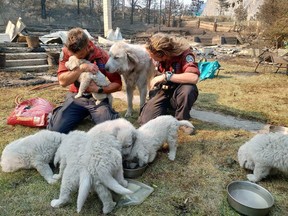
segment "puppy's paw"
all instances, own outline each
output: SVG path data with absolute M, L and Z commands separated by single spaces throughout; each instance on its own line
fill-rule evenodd
M 248 174 L 247 177 L 248 180 L 252 182 L 257 182 L 261 179 L 258 179 L 255 175 L 251 174 Z
M 169 160 L 174 161 L 175 160 L 175 156 L 169 156 L 171 155 L 168 156 Z
M 169 153 L 168 156 L 169 160 L 174 161 L 176 156 L 175 153 Z
M 52 178 L 56 180 L 57 180 L 61 179 L 61 175 L 59 174 L 54 174 Z
M 128 184 L 128 181 L 127 180 L 123 180 L 121 183 L 122 186 L 127 188 Z
M 144 166 L 148 163 L 148 160 L 144 159 L 146 160 L 143 160 L 139 159 L 139 163 L 138 161 L 139 167 L 143 167 Z M 149 160 L 149 162 L 150 162 L 150 161 Z M 151 162 L 152 162 L 152 161 L 151 160 Z
M 132 116 L 132 111 L 128 111 L 127 109 L 127 112 L 125 114 L 125 118 L 128 118 Z
M 77 213 L 80 213 L 81 209 L 77 208 Z
M 77 94 L 76 93 L 75 98 L 79 98 L 83 95 L 80 94 Z
M 108 203 L 104 204 L 103 209 L 102 209 L 104 214 L 110 213 L 114 208 L 116 206 L 116 202 L 109 202 L 111 203 L 106 204 Z
M 125 114 L 125 118 L 130 118 L 132 115 L 132 113 L 130 112 L 126 112 Z
M 61 203 L 60 199 L 55 199 L 53 200 L 52 200 L 50 204 L 53 208 L 57 208 L 61 206 L 62 202 Z
M 57 179 L 52 178 L 46 181 L 50 184 L 55 184 L 57 181 Z

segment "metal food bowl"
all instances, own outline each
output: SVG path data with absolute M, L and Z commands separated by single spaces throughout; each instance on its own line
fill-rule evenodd
M 141 167 L 129 168 L 125 167 L 124 163 L 123 165 L 124 175 L 125 178 L 135 178 L 139 177 L 143 174 L 146 169 L 148 165 L 147 164 Z
M 235 181 L 230 183 L 227 187 L 228 199 L 228 203 L 238 212 L 245 215 L 252 216 L 262 216 L 267 215 L 274 204 L 274 199 L 270 192 L 264 188 L 254 183 L 247 181 Z

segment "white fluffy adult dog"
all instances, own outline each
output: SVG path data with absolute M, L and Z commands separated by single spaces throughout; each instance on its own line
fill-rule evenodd
M 76 190 L 79 186 L 77 201 L 77 212 L 80 212 L 88 195 L 91 188 L 95 190 L 103 204 L 103 213 L 108 213 L 112 211 L 116 204 L 112 199 L 112 195 L 109 189 L 120 194 L 129 194 L 133 192 L 125 188 L 128 184 L 123 175 L 122 158 L 120 151 L 114 147 L 117 146 L 121 146 L 117 139 L 112 135 L 100 132 L 97 135 L 97 139 L 92 139 L 87 133 L 79 131 L 73 131 L 68 134 L 68 138 L 63 141 L 57 152 L 61 157 L 65 157 L 66 168 L 64 170 L 62 179 L 59 199 L 55 199 L 51 201 L 51 207 L 59 207 L 67 203 L 70 199 L 71 192 Z M 62 158 L 61 158 L 60 163 L 62 163 Z
M 194 129 L 194 127 L 190 122 L 186 120 L 182 120 L 178 121 L 177 119 L 170 115 L 163 115 L 149 121 L 137 129 L 137 138 L 132 149 L 130 154 L 127 158 L 127 161 L 131 161 L 137 158 L 139 166 L 142 166 L 153 161 L 157 154 L 157 150 L 159 150 L 166 141 L 169 148 L 169 154 L 168 158 L 173 161 L 175 160 L 177 148 L 178 128 L 184 126 L 189 128 Z
M 276 170 L 288 173 L 288 136 L 281 133 L 269 133 L 267 134 L 258 134 L 251 139 L 240 147 L 238 151 L 238 160 L 241 167 L 251 170 L 253 170 L 253 174 L 247 174 L 248 181 L 257 182 L 269 175 L 275 173 Z
M 140 93 L 140 107 L 144 104 L 146 99 L 147 93 L 147 89 L 149 85 L 151 79 L 155 72 L 155 68 L 154 67 L 151 59 L 145 48 L 142 45 L 130 44 L 121 41 L 113 44 L 109 51 L 109 59 L 105 66 L 106 70 L 111 73 L 117 72 L 123 76 L 125 81 L 127 97 L 128 107 L 126 112 L 125 117 L 129 117 L 132 115 L 133 107 L 133 92 L 137 86 Z
M 38 172 L 42 175 L 49 184 L 55 183 L 57 180 L 53 179 L 53 173 L 49 165 L 53 160 L 55 153 L 63 139 L 65 139 L 66 135 L 60 133 L 47 130 L 41 130 L 41 131 L 23 138 L 21 138 L 12 142 L 5 147 L 2 153 L 1 160 L 1 166 L 3 172 L 12 172 L 16 171 L 20 169 L 29 169 L 36 168 Z
M 80 86 L 78 92 L 75 96 L 75 98 L 77 98 L 81 97 L 89 85 L 92 80 L 98 85 L 96 86 L 108 86 L 110 83 L 110 81 L 106 79 L 106 77 L 102 74 L 100 70 L 95 74 L 93 74 L 89 72 L 85 72 L 81 73 L 78 79 L 79 83 L 80 81 Z M 84 63 L 92 64 L 92 63 L 84 59 L 78 59 L 78 58 L 74 56 L 70 56 L 68 61 L 64 64 L 69 70 L 73 70 L 77 67 Z M 102 100 L 108 98 L 109 102 L 109 103 L 112 107 L 113 98 L 111 94 L 101 93 L 97 93 L 93 92 L 92 95 L 93 97 L 96 101 L 96 105 L 100 104 Z

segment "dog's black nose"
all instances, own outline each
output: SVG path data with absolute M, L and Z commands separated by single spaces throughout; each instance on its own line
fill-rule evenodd
M 105 70 L 108 71 L 109 71 L 109 68 L 106 64 L 105 66 Z

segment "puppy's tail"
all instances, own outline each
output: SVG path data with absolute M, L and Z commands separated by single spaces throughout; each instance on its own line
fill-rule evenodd
M 77 212 L 78 214 L 81 210 L 88 196 L 92 183 L 92 178 L 90 174 L 86 171 L 82 171 L 80 175 L 80 179 L 78 195 L 77 200 Z
M 102 183 L 107 187 L 118 194 L 124 195 L 127 194 L 131 194 L 134 192 L 124 187 L 117 182 L 116 179 L 115 179 L 109 174 L 107 175 L 102 175 L 100 178 Z M 105 178 L 102 178 L 103 177 Z

